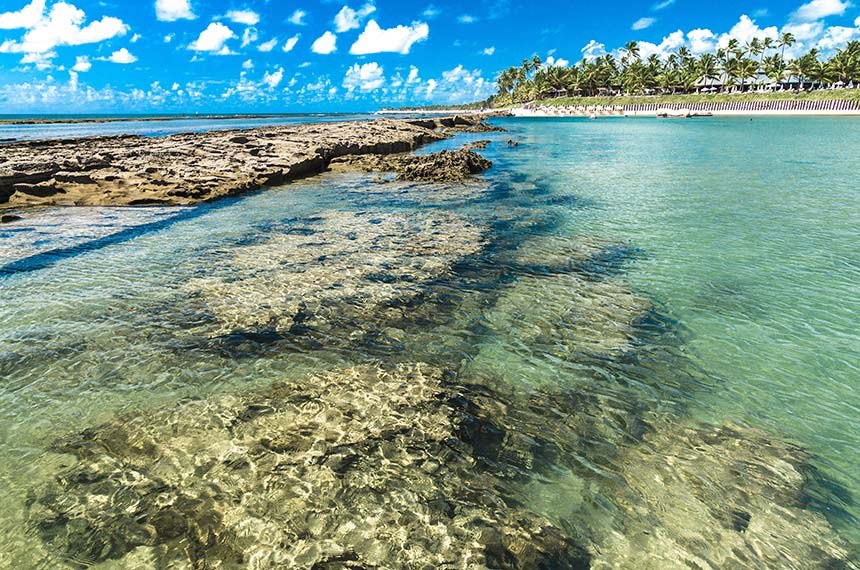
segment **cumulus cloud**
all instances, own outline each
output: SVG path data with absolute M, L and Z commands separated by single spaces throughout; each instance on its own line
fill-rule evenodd
M 29 4 L 17 11 L 0 13 L 0 29 L 28 29 L 34 27 L 41 19 L 45 11 L 46 0 L 32 0 Z
M 354 55 L 362 55 L 388 52 L 393 53 L 408 54 L 413 44 L 426 40 L 429 35 L 429 26 L 422 22 L 415 22 L 409 26 L 400 25 L 394 28 L 382 29 L 375 20 L 370 20 L 357 40 L 350 48 L 350 53 Z
M 86 15 L 84 11 L 66 2 L 56 2 L 46 16 L 42 13 L 37 21 L 27 20 L 28 30 L 20 41 L 7 40 L 0 45 L 0 52 L 11 53 L 30 53 L 45 54 L 60 46 L 71 46 L 98 43 L 127 33 L 130 28 L 121 20 L 114 17 L 106 17 L 85 25 Z M 7 19 L 7 24 L 25 23 L 20 18 L 16 21 Z
M 227 12 L 223 17 L 235 23 L 250 26 L 254 26 L 258 24 L 260 20 L 259 14 L 252 10 L 248 9 L 242 10 L 232 10 Z
M 549 55 L 543 63 L 544 66 L 549 67 L 567 67 L 570 65 L 570 61 L 566 59 L 562 58 L 557 58 L 553 55 Z
M 113 63 L 120 64 L 130 64 L 134 63 L 139 60 L 125 48 L 121 48 L 120 50 L 115 51 L 107 58 L 105 58 L 105 61 L 109 61 Z
M 840 26 L 834 26 L 827 29 L 823 35 L 818 41 L 816 45 L 819 49 L 826 52 L 830 52 L 843 46 L 849 42 L 860 38 L 860 29 Z
M 604 44 L 595 40 L 590 40 L 586 46 L 581 49 L 584 59 L 591 61 L 607 54 Z
M 277 46 L 278 42 L 278 38 L 274 38 L 266 42 L 260 44 L 257 49 L 261 52 L 266 53 L 271 52 Z
M 383 69 L 377 62 L 371 62 L 360 65 L 356 63 L 346 71 L 342 86 L 350 93 L 357 89 L 362 92 L 374 91 L 382 87 L 385 83 Z
M 334 20 L 336 31 L 340 33 L 359 28 L 363 19 L 376 11 L 376 5 L 372 2 L 367 2 L 357 11 L 345 6 L 339 11 Z
M 275 72 L 271 73 L 267 71 L 264 76 L 262 82 L 270 89 L 274 89 L 280 84 L 283 79 L 284 75 L 284 69 L 280 66 Z
M 483 55 L 491 56 L 495 53 L 495 49 L 497 49 L 493 46 L 490 47 L 486 48 L 485 47 L 482 51 Z
M 656 22 L 656 18 L 647 17 L 643 17 L 634 22 L 631 27 L 632 30 L 637 31 L 646 29 L 652 26 Z
M 225 43 L 229 40 L 237 37 L 230 28 L 225 25 L 218 22 L 212 22 L 205 30 L 200 33 L 199 37 L 188 46 L 188 49 L 195 51 L 215 53 L 221 55 L 227 55 L 233 53 Z
M 78 72 L 88 72 L 92 68 L 92 64 L 87 56 L 77 56 L 76 62 L 72 68 L 73 71 Z
M 425 18 L 432 19 L 438 16 L 441 12 L 441 10 L 431 3 L 422 13 Z
M 161 21 L 171 22 L 184 19 L 191 20 L 197 17 L 192 11 L 189 0 L 156 0 L 155 4 L 156 18 Z
M 282 51 L 286 53 L 291 51 L 294 49 L 300 38 L 299 33 L 286 41 L 282 49 Z
M 716 35 L 711 30 L 700 28 L 698 29 L 694 29 L 687 33 L 687 39 L 690 45 L 690 49 L 694 54 L 698 55 L 714 51 L 716 47 L 717 39 Z
M 336 51 L 336 43 L 337 37 L 334 33 L 327 31 L 314 41 L 311 47 L 311 51 L 318 54 L 327 55 Z
M 307 15 L 305 11 L 300 9 L 296 9 L 293 13 L 288 20 L 291 23 L 295 25 L 306 25 L 305 19 Z
M 760 28 L 748 15 L 744 14 L 740 18 L 738 22 L 726 33 L 721 35 L 718 42 L 718 46 L 722 48 L 726 47 L 730 39 L 736 39 L 742 44 L 749 42 L 755 38 L 765 38 L 778 39 L 779 31 L 777 27 L 773 26 L 765 28 Z
M 253 69 L 254 67 L 253 61 L 250 59 L 247 60 L 242 63 L 242 68 L 248 70 Z
M 813 0 L 800 6 L 792 15 L 793 20 L 801 22 L 806 22 L 818 20 L 831 16 L 837 15 L 842 16 L 851 4 L 848 0 Z
M 469 14 L 461 14 L 457 19 L 458 22 L 464 24 L 469 24 L 477 22 L 477 18 Z

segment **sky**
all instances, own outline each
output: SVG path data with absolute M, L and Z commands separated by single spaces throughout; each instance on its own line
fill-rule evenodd
M 484 99 L 493 93 L 498 72 L 536 54 L 550 65 L 567 65 L 619 49 L 627 41 L 638 40 L 642 57 L 655 53 L 662 58 L 684 45 L 696 53 L 713 51 L 733 36 L 741 41 L 792 31 L 799 41 L 785 55 L 793 56 L 817 47 L 826 55 L 860 36 L 860 0 L 649 0 L 614 0 L 610 2 L 571 0 L 317 0 L 0 0 L 0 114 L 69 113 L 357 112 L 409 105 L 462 103 Z

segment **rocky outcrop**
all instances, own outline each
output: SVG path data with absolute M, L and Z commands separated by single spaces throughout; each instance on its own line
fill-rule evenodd
M 457 115 L 452 117 L 448 117 L 417 119 L 409 120 L 410 124 L 423 127 L 423 128 L 445 130 L 451 132 L 504 132 L 505 129 L 486 123 L 486 115 Z
M 493 163 L 472 151 L 466 148 L 458 150 L 447 150 L 425 155 L 368 155 L 343 157 L 332 161 L 331 167 L 335 170 L 358 170 L 366 172 L 395 172 L 398 179 L 408 181 L 437 182 L 460 182 L 491 167 Z
M 0 159 L 0 208 L 36 205 L 187 205 L 216 199 L 322 172 L 333 159 L 347 155 L 405 153 L 427 143 L 444 139 L 449 135 L 404 121 L 379 120 L 371 122 L 362 122 L 271 127 L 240 131 L 186 133 L 154 138 L 135 136 L 98 137 L 55 141 L 38 141 L 4 145 Z

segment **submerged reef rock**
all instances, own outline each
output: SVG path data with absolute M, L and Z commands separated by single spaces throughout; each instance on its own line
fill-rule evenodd
M 333 161 L 331 165 L 334 170 L 358 170 L 366 172 L 395 172 L 399 180 L 435 182 L 461 182 L 492 167 L 492 162 L 468 149 L 445 150 L 425 155 L 368 155 L 343 157 Z
M 632 292 L 622 281 L 616 279 L 588 280 L 574 273 L 548 276 L 521 275 L 515 284 L 499 298 L 494 307 L 486 315 L 487 323 L 496 334 L 516 336 L 517 341 L 559 357 L 578 351 L 588 351 L 602 353 L 616 353 L 630 350 L 635 337 L 634 325 L 652 308 L 648 301 Z
M 332 326 L 336 323 L 368 323 L 402 319 L 411 309 L 408 303 L 422 294 L 427 281 L 445 276 L 457 261 L 483 248 L 485 229 L 470 222 L 467 218 L 443 212 L 402 213 L 331 211 L 311 219 L 301 227 L 291 227 L 263 242 L 241 247 L 236 255 L 217 267 L 207 276 L 190 280 L 185 287 L 187 291 L 204 302 L 207 311 L 219 321 L 221 334 L 237 331 L 269 331 L 288 333 L 299 328 Z
M 3 160 L 0 166 L 0 206 L 59 205 L 186 205 L 213 200 L 323 172 L 331 159 L 347 155 L 373 153 L 382 154 L 409 152 L 424 144 L 448 138 L 446 134 L 402 121 L 379 120 L 370 122 L 340 123 L 269 127 L 239 131 L 218 131 L 177 134 L 163 137 L 117 136 L 15 143 L 3 146 Z
M 73 463 L 33 491 L 28 521 L 60 558 L 86 565 L 116 559 L 123 568 L 426 568 L 587 569 L 590 555 L 568 532 L 505 496 L 503 476 L 483 466 L 483 457 L 497 457 L 506 435 L 479 416 L 463 396 L 446 391 L 445 376 L 439 369 L 417 363 L 388 368 L 364 365 L 282 382 L 257 394 L 184 401 L 175 408 L 126 417 L 57 442 L 53 449 Z
M 678 569 L 772 568 L 815 569 L 853 568 L 845 545 L 822 515 L 804 508 L 804 490 L 808 458 L 803 450 L 760 431 L 731 424 L 717 427 L 662 422 L 655 423 L 640 445 L 631 446 L 617 459 L 617 477 L 610 480 L 616 487 L 608 491 L 618 511 L 615 515 L 620 527 L 598 539 L 592 567 L 599 569 L 631 568 L 647 570 Z
M 625 244 L 589 235 L 548 235 L 528 240 L 504 260 L 527 271 L 557 273 L 576 272 L 595 275 L 604 275 L 619 270 L 621 264 L 629 259 L 637 251 Z

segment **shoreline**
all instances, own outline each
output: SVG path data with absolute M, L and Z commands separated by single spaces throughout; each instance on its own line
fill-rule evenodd
M 221 131 L 192 132 L 156 137 L 125 135 L 17 142 L 3 146 L 5 163 L 0 167 L 0 212 L 36 206 L 186 206 L 215 200 L 325 172 L 333 160 L 350 155 L 406 153 L 429 143 L 446 139 L 456 132 L 482 129 L 484 117 L 472 115 L 422 120 L 403 120 L 381 119 L 365 122 L 316 123 Z
M 749 117 L 762 116 L 778 116 L 801 117 L 826 116 L 860 117 L 860 110 L 818 110 L 812 111 L 800 110 L 715 110 L 709 111 L 714 117 L 725 116 Z M 575 112 L 571 113 L 540 111 L 521 109 L 515 109 L 511 111 L 511 116 L 521 118 L 563 118 L 567 117 L 580 118 L 589 118 L 589 112 Z M 646 117 L 657 118 L 657 111 L 593 111 L 595 118 L 612 117 L 622 118 L 626 117 L 641 118 Z M 695 118 L 708 118 L 700 116 Z

